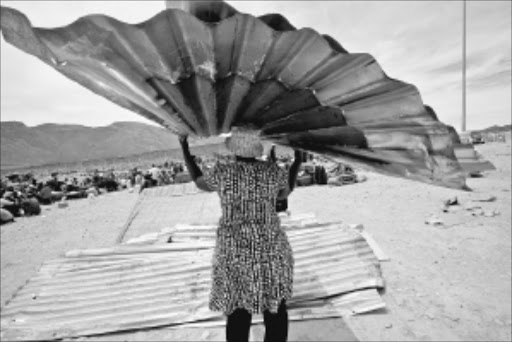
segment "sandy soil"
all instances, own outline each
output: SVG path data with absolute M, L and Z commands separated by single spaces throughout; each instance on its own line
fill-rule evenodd
M 468 179 L 468 185 L 475 191 L 467 193 L 369 173 L 367 182 L 340 187 L 316 187 L 298 188 L 290 199 L 290 209 L 294 212 L 313 212 L 321 220 L 342 220 L 348 223 L 362 223 L 391 260 L 382 264 L 387 287 L 383 297 L 388 307 L 378 312 L 342 319 L 321 321 L 314 324 L 309 321 L 291 324 L 290 340 L 317 340 L 319 335 L 312 335 L 314 328 L 325 327 L 324 340 L 352 340 L 355 336 L 361 340 L 406 341 L 451 340 L 508 341 L 512 340 L 511 313 L 511 271 L 512 267 L 511 230 L 511 142 L 483 144 L 476 148 L 498 168 L 495 172 L 485 173 L 485 177 Z M 60 209 L 55 205 L 44 208 L 42 216 L 20 219 L 1 228 L 1 306 L 37 271 L 44 260 L 56 257 L 71 249 L 108 246 L 113 244 L 137 199 L 137 195 L 125 191 L 101 196 L 97 198 L 69 202 L 69 208 Z M 166 335 L 168 340 L 216 340 L 224 338 L 222 329 L 217 328 L 210 331 L 183 329 L 172 335 Z M 108 338 L 110 340 L 138 340 L 159 336 L 156 331 Z M 477 205 L 490 214 L 494 210 L 498 215 L 493 217 L 475 216 L 467 208 Z M 442 211 L 444 201 L 455 196 L 461 205 L 452 207 L 448 214 Z M 445 225 L 435 226 L 424 223 L 433 215 L 443 221 Z M 262 330 L 261 326 L 254 328 L 253 339 L 261 339 Z M 489 202 L 475 201 L 495 195 L 496 200 Z

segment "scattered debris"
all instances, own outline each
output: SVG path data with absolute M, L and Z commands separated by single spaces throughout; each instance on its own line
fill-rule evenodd
M 432 320 L 435 319 L 435 312 L 434 314 L 433 310 L 428 310 L 425 312 L 425 316 L 430 319 Z
M 453 197 L 449 199 L 445 200 L 446 201 L 444 203 L 446 207 L 455 205 L 459 205 L 458 199 L 455 195 L 455 197 Z
M 484 210 L 483 212 L 483 216 L 488 217 L 492 217 L 500 215 L 500 212 L 498 210 L 492 209 L 493 210 L 489 209 L 490 210 Z
M 471 201 L 480 202 L 495 202 L 497 198 L 496 196 L 492 195 L 484 195 L 479 197 L 473 198 L 471 198 Z
M 458 206 L 459 204 L 458 199 L 457 197 L 453 197 L 448 199 L 443 202 L 444 205 L 442 211 L 444 212 L 448 212 L 452 211 L 451 207 L 455 208 L 459 208 Z
M 454 322 L 458 322 L 461 320 L 459 319 L 461 318 L 452 316 L 446 315 L 444 316 Z
M 444 226 L 444 221 L 439 218 L 435 216 L 432 216 L 425 221 L 425 222 L 427 225 L 438 226 Z
M 61 201 L 59 202 L 58 203 L 58 208 L 67 208 L 69 205 L 67 201 L 66 202 L 66 197 L 63 197 Z
M 444 201 L 442 211 L 445 213 L 452 213 L 460 211 L 462 209 L 466 211 L 467 215 L 476 216 L 492 217 L 497 216 L 501 213 L 497 210 L 491 209 L 485 209 L 481 206 L 475 203 L 460 203 L 457 197 L 453 197 Z M 492 195 L 486 195 L 470 199 L 473 202 L 492 202 L 496 201 L 497 197 Z M 434 222 L 425 222 L 428 224 L 437 225 L 441 225 L 434 220 Z M 436 218 L 434 217 L 437 221 L 441 221 Z
M 362 175 L 358 174 L 356 177 L 358 183 L 364 182 L 368 179 L 366 175 Z
M 370 234 L 365 230 L 363 225 L 359 224 L 349 224 L 349 227 L 355 230 L 366 240 L 368 244 L 375 254 L 378 260 L 381 261 L 390 261 L 390 257 L 385 254 L 384 252 Z
M 472 204 L 467 204 L 463 206 L 466 211 L 476 210 L 477 209 L 481 209 L 482 207 L 478 205 Z
M 477 216 L 492 217 L 500 215 L 499 211 L 495 209 L 485 209 L 479 206 L 468 206 L 464 208 L 468 213 L 469 214 L 473 216 Z
M 442 211 L 446 213 L 453 213 L 458 212 L 463 208 L 460 206 L 451 206 L 447 207 L 443 207 Z

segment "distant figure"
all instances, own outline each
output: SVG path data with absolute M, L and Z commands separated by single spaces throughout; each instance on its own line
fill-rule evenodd
M 133 188 L 135 186 L 136 182 L 136 180 L 135 180 L 138 170 L 137 172 L 137 168 L 135 168 L 129 171 L 129 175 L 130 187 Z
M 161 169 L 154 164 L 152 164 L 152 166 L 149 170 L 148 172 L 150 173 L 152 179 L 156 181 L 160 178 Z
M 143 181 L 144 181 L 144 177 L 140 171 L 136 174 L 135 179 L 135 185 L 140 185 L 138 186 L 142 185 Z
M 295 177 L 295 179 L 288 179 L 289 187 L 292 192 L 294 188 L 296 183 L 296 178 L 298 174 L 299 169 L 303 159 L 304 159 L 304 153 L 301 152 L 296 149 L 294 161 L 289 171 L 289 175 Z M 276 210 L 279 214 L 279 212 L 288 212 L 288 197 L 283 198 L 277 198 L 276 203 Z M 277 164 L 277 158 L 275 150 L 276 146 L 272 144 L 268 157 L 267 156 L 268 161 L 272 162 Z
M 52 190 L 57 192 L 61 191 L 61 189 L 63 182 L 59 181 L 58 178 L 58 173 L 55 172 L 51 174 L 51 179 L 46 182 L 46 185 L 50 187 Z

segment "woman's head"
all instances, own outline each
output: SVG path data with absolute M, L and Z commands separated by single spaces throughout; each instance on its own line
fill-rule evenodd
M 255 158 L 263 156 L 263 146 L 259 137 L 259 132 L 255 130 L 249 128 L 237 127 L 233 127 L 230 134 L 225 141 L 226 148 L 236 156 L 247 158 Z

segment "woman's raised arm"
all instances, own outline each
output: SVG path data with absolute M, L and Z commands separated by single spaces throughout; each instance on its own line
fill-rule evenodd
M 204 191 L 212 192 L 213 191 L 204 180 L 202 171 L 196 163 L 194 156 L 190 152 L 187 136 L 180 136 L 179 141 L 182 148 L 184 160 L 187 167 L 189 173 L 192 179 L 198 188 Z
M 297 178 L 302 162 L 305 158 L 306 153 L 299 150 L 294 150 L 294 160 L 289 170 L 288 179 L 288 187 L 280 192 L 278 195 L 278 199 L 283 199 L 289 196 L 289 195 L 293 190 L 295 186 Z

